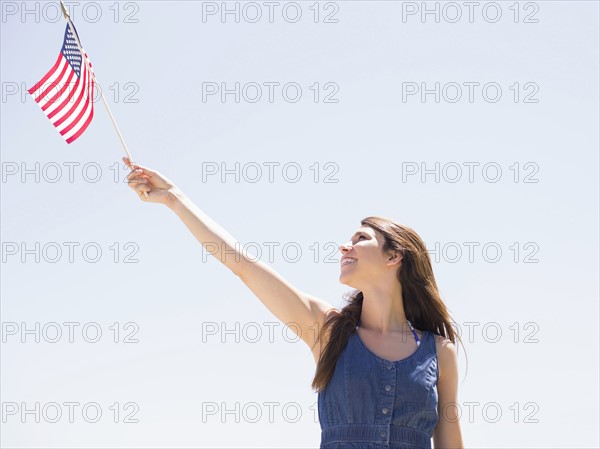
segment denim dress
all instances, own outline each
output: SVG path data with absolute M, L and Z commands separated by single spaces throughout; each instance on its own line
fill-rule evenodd
M 424 330 L 421 341 L 409 322 L 418 346 L 414 353 L 400 361 L 389 361 L 378 356 L 367 348 L 356 331 L 352 334 L 337 361 L 334 373 L 326 388 L 318 393 L 318 412 L 321 429 L 321 440 L 320 449 L 409 449 L 422 448 L 431 449 L 433 431 L 439 420 L 437 383 L 438 377 L 438 362 L 434 334 Z

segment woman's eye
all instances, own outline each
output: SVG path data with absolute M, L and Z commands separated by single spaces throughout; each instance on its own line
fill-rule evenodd
M 367 238 L 363 235 L 359 235 L 356 239 L 357 243 L 359 241 L 361 237 L 363 238 Z

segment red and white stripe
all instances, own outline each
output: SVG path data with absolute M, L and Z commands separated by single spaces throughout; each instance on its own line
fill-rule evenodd
M 94 76 L 91 63 L 85 53 L 85 57 L 90 68 L 89 72 L 83 59 L 79 78 L 61 51 L 55 64 L 45 76 L 28 91 L 68 144 L 76 140 L 87 128 L 93 117 L 94 83 Z

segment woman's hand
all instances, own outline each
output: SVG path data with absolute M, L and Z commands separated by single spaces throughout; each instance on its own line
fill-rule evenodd
M 131 162 L 128 157 L 123 157 L 123 162 L 133 170 L 128 176 L 128 183 L 131 188 L 136 191 L 140 199 L 146 202 L 158 203 L 168 205 L 175 197 L 178 191 L 177 187 L 169 180 L 158 172 Z

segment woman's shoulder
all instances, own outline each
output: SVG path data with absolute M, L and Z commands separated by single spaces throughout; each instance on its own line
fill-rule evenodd
M 325 323 L 332 317 L 340 314 L 340 310 L 334 307 L 333 307 L 326 310 L 323 315 L 322 321 L 320 324 L 319 338 L 317 338 L 311 350 L 316 363 L 318 363 L 321 354 L 327 345 L 329 341 L 332 329 L 330 325 L 325 328 Z
M 457 358 L 456 345 L 449 339 L 443 336 L 430 332 L 434 336 L 439 369 L 440 375 L 441 376 L 442 371 L 447 370 L 457 365 Z
M 337 316 L 341 315 L 341 311 L 337 308 L 336 307 L 332 307 L 325 312 L 325 318 L 323 324 L 334 317 Z M 327 339 L 332 329 L 330 325 L 328 328 L 327 337 Z
M 449 339 L 443 336 L 430 331 L 425 331 L 431 334 L 435 339 L 436 347 L 436 349 L 441 350 L 447 350 L 447 348 L 449 348 L 454 349 L 455 347 L 454 343 Z
M 327 317 L 331 314 L 337 314 L 337 315 L 341 314 L 341 310 L 335 307 L 332 307 L 326 311 L 326 315 Z

